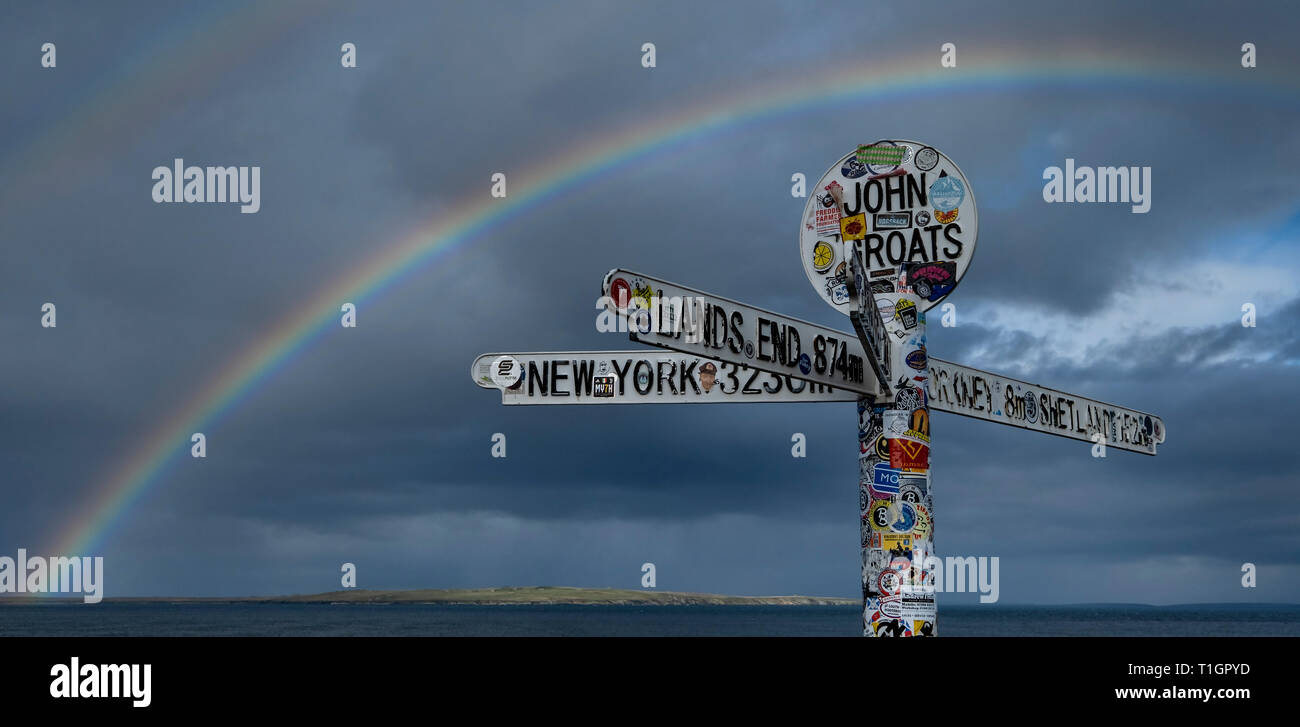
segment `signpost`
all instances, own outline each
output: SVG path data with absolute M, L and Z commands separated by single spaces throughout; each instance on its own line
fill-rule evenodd
M 860 146 L 830 167 L 807 204 L 799 233 L 800 258 L 817 295 L 850 318 L 856 336 L 638 273 L 614 268 L 602 281 L 602 301 L 613 329 L 627 332 L 631 340 L 674 352 L 622 351 L 483 354 L 471 364 L 471 378 L 481 387 L 499 389 L 505 405 L 778 402 L 857 402 L 864 636 L 937 636 L 930 411 L 943 411 L 1149 455 L 1165 440 L 1165 424 L 1156 416 L 928 356 L 925 312 L 947 298 L 966 273 L 975 249 L 978 222 L 973 193 L 963 172 L 943 152 L 911 140 L 884 140 Z

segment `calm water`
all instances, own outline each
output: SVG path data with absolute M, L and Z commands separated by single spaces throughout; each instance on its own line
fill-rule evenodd
M 856 607 L 679 606 L 675 607 L 615 606 L 451 606 L 439 605 L 215 604 L 104 603 L 95 605 L 0 606 L 0 636 L 617 636 L 858 636 L 860 615 Z M 1086 606 L 1055 607 L 941 606 L 939 625 L 943 636 L 1300 636 L 1300 606 L 1198 607 Z

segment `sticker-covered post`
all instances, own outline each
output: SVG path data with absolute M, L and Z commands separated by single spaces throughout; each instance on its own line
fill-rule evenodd
M 942 151 L 915 141 L 896 139 L 863 144 L 834 163 L 819 180 L 806 205 L 799 232 L 799 250 L 805 273 L 817 294 L 832 307 L 849 316 L 880 385 L 876 395 L 858 389 L 860 501 L 865 636 L 934 635 L 936 613 L 932 570 L 933 530 L 929 467 L 929 403 L 925 395 L 930 370 L 925 345 L 925 312 L 944 301 L 964 276 L 976 248 L 978 217 L 974 196 L 962 170 Z
M 892 398 L 865 396 L 858 397 L 859 437 L 859 493 L 861 517 L 863 636 L 897 637 L 937 635 L 933 565 L 933 504 L 929 463 L 930 453 L 929 409 L 925 391 L 928 374 L 925 315 L 920 308 L 921 300 L 907 274 L 917 266 L 903 264 L 891 285 L 894 290 L 873 295 L 887 334 L 895 339 L 887 349 L 887 369 L 894 377 Z

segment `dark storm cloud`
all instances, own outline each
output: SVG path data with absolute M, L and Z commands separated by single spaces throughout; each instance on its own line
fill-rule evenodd
M 1138 285 L 1202 285 L 1160 277 L 1169 264 L 1233 258 L 1244 236 L 1270 235 L 1296 212 L 1287 160 L 1300 149 L 1295 102 L 1265 67 L 1236 87 L 1199 83 L 1215 53 L 1234 70 L 1241 38 L 1256 42 L 1270 65 L 1296 60 L 1274 9 L 1182 10 L 1174 27 L 1163 9 L 936 6 L 920 13 L 847 4 L 782 8 L 687 3 L 649 6 L 407 3 L 376 12 L 329 7 L 182 85 L 72 137 L 57 165 L 25 165 L 38 192 L 0 216 L 7 266 L 0 292 L 3 379 L 0 461 L 11 507 L 0 509 L 0 550 L 44 544 L 146 435 L 285 314 L 423 224 L 482 201 L 494 170 L 513 175 L 588 143 L 758 88 L 850 63 L 866 68 L 937 46 L 951 28 L 964 76 L 973 60 L 1002 46 L 1025 48 L 1026 63 L 1098 41 L 1126 58 L 1165 54 L 1192 65 L 1185 83 L 943 89 L 905 96 L 810 105 L 669 145 L 480 234 L 361 307 L 357 329 L 330 328 L 210 428 L 207 460 L 178 455 L 105 543 L 114 594 L 315 592 L 335 587 L 340 562 L 358 562 L 365 587 L 468 586 L 539 583 L 636 586 L 641 562 L 656 562 L 663 589 L 854 594 L 858 552 L 852 405 L 506 408 L 468 379 L 468 363 L 482 351 L 634 348 L 623 336 L 596 333 L 594 301 L 603 272 L 621 265 L 847 330 L 847 322 L 812 297 L 795 259 L 795 229 L 804 201 L 788 195 L 792 172 L 816 179 L 830 160 L 869 137 L 902 135 L 935 142 L 961 164 L 980 198 L 980 253 L 955 296 L 964 323 L 931 330 L 931 351 L 949 361 L 978 356 L 989 368 L 1163 415 L 1171 436 L 1156 459 L 1116 451 L 1097 461 L 1087 445 L 949 416 L 935 422 L 941 553 L 1003 556 L 1004 601 L 1209 600 L 1247 559 L 1290 575 L 1297 562 L 1293 401 L 1300 344 L 1294 300 L 1246 330 L 1233 321 L 1098 343 L 1083 366 L 1032 332 L 981 324 L 970 309 L 1086 317 Z M 143 63 L 184 64 L 185 51 L 118 12 L 45 6 L 14 11 L 0 29 L 4 60 L 20 71 L 0 77 L 8 145 L 0 159 L 17 160 L 69 115 L 92 115 L 83 99 L 115 78 L 113 61 L 146 47 Z M 151 203 L 149 170 L 178 156 L 193 164 L 261 164 L 263 210 L 244 216 L 232 207 Z M 1133 216 L 1126 206 L 1043 204 L 1041 171 L 1070 157 L 1086 165 L 1151 165 L 1152 212 Z M 51 32 L 60 43 L 58 76 L 37 68 L 35 47 Z M 942 16 L 948 25 L 863 37 L 862 26 L 910 28 Z M 338 45 L 357 42 L 360 68 L 338 68 Z M 59 328 L 39 329 L 39 304 L 59 303 Z M 809 459 L 789 457 L 791 433 L 807 434 Z M 491 433 L 507 433 L 509 458 L 490 458 Z M 1300 598 L 1294 577 L 1269 592 L 1275 601 Z M 640 45 L 656 42 L 659 67 L 640 68 Z M 175 10 L 158 27 L 210 22 Z M 240 29 L 224 29 L 216 42 L 240 49 Z M 1159 579 L 1183 563 L 1188 586 Z M 1101 594 L 1091 585 L 1106 577 L 1125 585 Z

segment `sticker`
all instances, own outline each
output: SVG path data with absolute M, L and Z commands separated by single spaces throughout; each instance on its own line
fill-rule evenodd
M 877 457 L 884 461 L 889 461 L 889 440 L 883 433 L 877 437 L 874 444 L 874 452 Z
M 592 396 L 599 398 L 614 398 L 616 390 L 617 377 L 609 375 L 603 376 L 594 376 L 593 381 Z
M 868 177 L 868 181 L 875 181 L 887 178 L 904 176 L 908 173 L 904 169 L 899 168 L 889 172 L 878 174 Z
M 896 469 L 918 471 L 924 471 L 929 469 L 928 463 L 929 445 L 905 439 L 890 439 L 890 466 Z
M 918 371 L 923 370 L 927 367 L 927 356 L 924 346 L 910 352 L 905 356 L 905 361 L 908 366 Z
M 628 282 L 622 278 L 616 278 L 611 284 L 611 296 L 617 309 L 621 311 L 626 309 L 631 297 L 631 288 Z
M 881 213 L 875 213 L 873 216 L 873 225 L 875 230 L 890 229 L 903 229 L 912 227 L 912 216 L 910 212 L 904 211 L 905 212 Z
M 818 272 L 823 274 L 830 270 L 835 262 L 835 250 L 829 242 L 824 241 L 820 241 L 813 247 L 813 268 Z
M 917 430 L 909 429 L 902 433 L 901 438 L 908 439 L 912 441 L 928 444 L 930 443 L 930 439 L 928 435 Z
M 841 218 L 839 222 L 841 236 L 844 241 L 865 239 L 867 233 L 866 214 L 859 214 L 848 217 Z
M 908 625 L 908 622 L 901 620 L 896 616 L 891 616 L 891 620 L 883 620 L 872 624 L 874 632 L 877 637 L 908 637 L 912 636 L 912 632 Z M 891 604 L 892 610 L 898 611 L 897 604 Z M 881 612 L 884 613 L 884 605 L 882 602 Z
M 893 503 L 887 500 L 875 500 L 870 503 L 869 511 L 865 517 L 870 521 L 872 530 L 880 532 L 887 532 L 891 530 L 890 525 L 896 518 L 893 512 L 891 512 Z
M 818 205 L 815 212 L 815 232 L 819 235 L 839 234 L 839 221 L 841 216 L 842 188 L 838 182 L 833 181 L 825 188 L 827 193 L 817 195 Z
M 952 176 L 942 176 L 930 185 L 930 201 L 935 210 L 945 212 L 955 211 L 965 198 L 965 187 L 961 181 Z
M 798 363 L 799 369 L 804 375 L 809 374 L 812 368 L 811 359 L 807 353 L 804 353 L 799 356 Z
M 901 589 L 901 580 L 898 573 L 891 569 L 882 570 L 877 579 L 877 591 L 882 597 L 895 596 L 899 596 Z M 882 598 L 882 611 L 884 606 L 884 598 Z M 900 614 L 896 613 L 887 615 L 897 616 Z M 899 601 L 901 605 L 901 598 Z
M 937 614 L 935 600 L 932 594 L 907 593 L 901 593 L 899 604 L 901 615 L 910 619 L 933 619 Z
M 825 285 L 829 295 L 836 301 L 842 300 L 847 302 L 848 298 L 847 280 L 846 273 L 847 265 L 842 260 L 835 270 L 833 275 L 829 276 L 825 279 Z
M 931 216 L 928 210 L 921 210 L 916 213 L 915 220 L 917 226 L 925 226 L 929 224 L 931 220 Z
M 900 501 L 912 503 L 914 505 L 921 505 L 924 501 L 924 482 L 922 479 L 921 484 L 917 484 L 917 478 L 906 478 L 900 477 L 898 480 L 898 497 Z M 890 470 L 897 472 L 901 475 L 901 471 L 895 470 Z M 920 537 L 921 533 L 915 533 Z
M 930 433 L 928 414 L 928 410 L 923 407 L 920 407 L 912 410 L 911 416 L 910 429 L 920 432 L 928 437 Z
M 879 533 L 878 546 L 876 546 L 892 552 L 893 551 L 908 552 L 912 551 L 913 536 L 910 534 L 886 533 Z
M 913 287 L 915 294 L 929 301 L 937 300 L 951 292 L 956 283 L 956 264 L 948 262 L 922 264 L 915 266 L 908 271 L 907 282 Z
M 959 210 L 955 209 L 947 212 L 936 210 L 934 217 L 936 222 L 947 224 L 954 222 L 958 219 Z
M 857 179 L 868 174 L 869 171 L 865 163 L 861 162 L 856 158 L 851 156 L 841 165 L 840 174 L 847 179 Z
M 640 308 L 630 312 L 627 319 L 629 330 L 642 334 L 648 334 L 651 330 L 651 317 L 649 308 Z
M 873 419 L 871 411 L 859 411 L 859 437 L 860 441 L 870 442 L 883 430 L 883 426 Z
M 884 430 L 887 436 L 891 438 L 901 436 L 910 426 L 910 412 L 905 410 L 890 410 L 883 413 L 882 417 Z
M 887 551 L 876 549 L 864 549 L 863 556 L 864 580 L 871 581 L 873 575 L 888 567 L 888 560 L 889 556 Z
M 1025 405 L 1025 417 L 1031 423 L 1036 421 L 1037 415 L 1037 407 L 1035 398 L 1032 392 L 1026 391 L 1023 396 L 1023 398 Z
M 894 171 L 899 165 L 904 163 L 904 157 L 908 151 L 906 147 L 900 146 L 891 141 L 884 141 L 869 145 L 859 145 L 856 154 L 856 160 L 867 166 L 868 170 L 874 174 L 882 174 Z
M 931 620 L 913 620 L 913 634 L 917 637 L 927 637 L 934 636 L 934 622 Z
M 916 168 L 921 171 L 930 171 L 937 165 L 939 156 L 936 150 L 928 146 L 922 148 L 915 153 L 914 159 Z
M 753 358 L 754 354 L 754 345 L 752 341 L 746 341 L 744 348 L 744 352 L 747 358 Z
M 717 368 L 713 362 L 705 361 L 699 368 L 699 383 L 704 393 L 709 393 L 716 383 Z M 722 387 L 719 387 L 720 392 Z
M 923 540 L 928 537 L 931 530 L 932 522 L 931 516 L 923 504 L 917 503 L 910 503 L 914 509 L 916 517 L 916 523 L 912 530 L 913 536 L 919 540 Z
M 898 300 L 894 307 L 893 317 L 900 322 L 906 330 L 910 330 L 916 327 L 918 318 L 918 314 L 915 303 L 905 298 Z
M 522 383 L 524 375 L 523 367 L 515 358 L 508 356 L 501 356 L 494 360 L 491 366 L 490 376 L 493 384 L 503 389 L 511 389 Z
M 891 468 L 887 462 L 878 462 L 873 466 L 871 489 L 889 496 L 900 494 L 900 480 L 901 470 Z
M 892 293 L 896 292 L 893 282 L 888 280 L 877 280 L 869 283 L 870 290 L 873 295 Z
M 895 409 L 909 412 L 924 406 L 924 401 L 920 388 L 909 386 L 901 386 L 896 393 L 895 400 Z M 913 428 L 920 429 L 919 427 L 911 427 Z
M 893 518 L 889 525 L 891 531 L 897 533 L 912 533 L 918 521 L 918 517 L 915 505 L 905 502 L 896 502 L 891 510 L 891 514 Z

